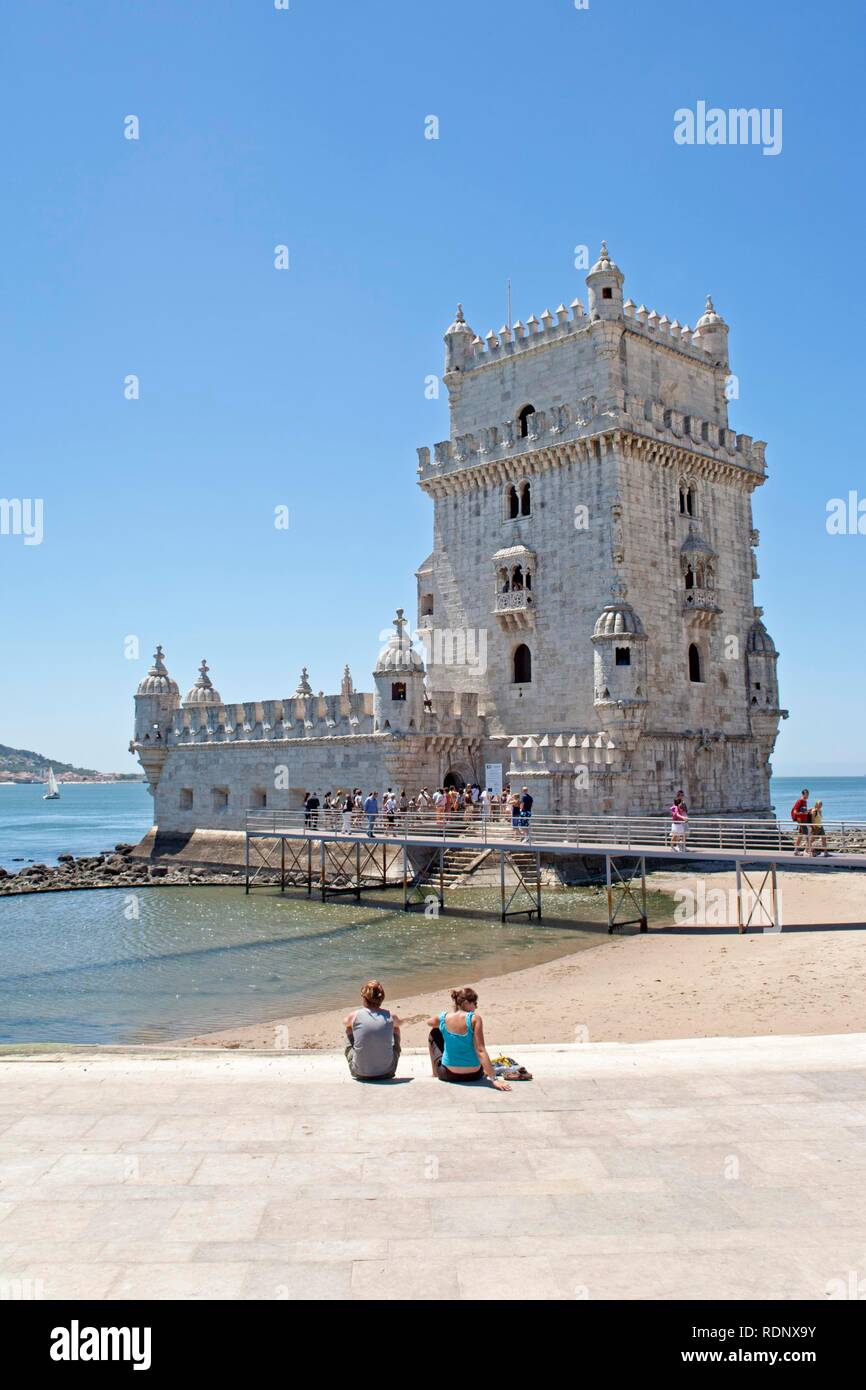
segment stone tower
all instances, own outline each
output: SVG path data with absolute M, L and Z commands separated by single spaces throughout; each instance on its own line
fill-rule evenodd
M 709 298 L 694 330 L 623 297 L 624 276 L 605 246 L 586 277 L 588 313 L 579 300 L 482 336 L 473 334 L 460 307 L 444 338 L 451 427 L 449 440 L 419 451 L 419 484 L 434 502 L 434 551 L 418 572 L 418 622 L 428 647 L 428 682 L 435 690 L 475 691 L 492 740 L 490 758 L 508 757 L 507 777 L 533 776 L 540 809 L 653 812 L 669 805 L 671 790 L 683 785 L 696 811 L 757 812 L 769 809 L 768 759 L 780 720 L 772 643 L 754 625 L 751 494 L 765 479 L 764 444 L 730 429 L 728 418 L 728 328 Z M 747 689 L 758 681 L 764 698 L 756 705 Z M 465 658 L 484 649 L 484 661 Z M 583 760 L 589 775 L 574 775 Z

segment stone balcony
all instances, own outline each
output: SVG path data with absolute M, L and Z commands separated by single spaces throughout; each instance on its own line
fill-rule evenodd
M 693 616 L 699 624 L 707 624 L 722 611 L 716 600 L 716 590 L 702 587 L 694 587 L 684 591 L 682 598 L 682 610 L 684 614 Z
M 517 630 L 527 628 L 534 624 L 533 592 L 524 588 L 495 594 L 494 612 L 505 630 Z

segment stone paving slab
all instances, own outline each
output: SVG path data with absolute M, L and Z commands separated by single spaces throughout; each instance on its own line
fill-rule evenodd
M 341 1054 L 218 1052 L 146 1048 L 8 1055 L 0 1060 L 0 1297 L 27 1290 L 47 1299 L 75 1298 L 423 1300 L 468 1299 L 825 1298 L 866 1269 L 866 1035 L 519 1048 L 536 1079 L 502 1095 L 484 1086 L 450 1087 L 432 1080 L 423 1054 L 405 1053 L 397 1083 L 365 1085 L 351 1081 Z

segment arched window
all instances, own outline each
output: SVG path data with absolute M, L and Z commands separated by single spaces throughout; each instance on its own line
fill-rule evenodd
M 695 583 L 693 571 L 691 565 L 688 565 L 685 572 L 684 580 L 686 589 L 692 589 Z
M 523 579 L 523 573 L 522 566 L 516 565 L 513 570 L 512 575 L 512 590 L 517 591 L 522 590 L 524 586 Z
M 681 515 L 694 516 L 695 512 L 694 508 L 695 504 L 694 494 L 694 490 L 691 484 L 681 482 L 679 488 L 679 510 Z
M 405 701 L 407 697 L 406 683 L 401 681 L 391 683 L 391 697 L 392 701 Z
M 517 419 L 518 423 L 519 436 L 523 438 L 528 436 L 529 422 L 531 417 L 535 412 L 535 408 L 531 404 L 527 404 L 519 411 Z
M 520 514 L 528 517 L 531 513 L 531 494 L 530 483 L 527 482 L 522 485 L 520 497 Z
M 520 684 L 531 683 L 532 678 L 531 669 L 531 654 L 529 648 L 524 644 L 520 644 L 515 650 L 513 658 L 514 684 Z
M 509 487 L 507 495 L 507 515 L 510 520 L 519 517 L 520 505 L 517 490 L 513 485 Z
M 629 647 L 615 647 L 615 666 L 630 666 L 631 662 L 631 655 Z
M 499 578 L 500 592 L 506 594 L 510 591 L 510 580 L 508 571 L 505 567 L 499 570 Z
M 694 683 L 702 683 L 701 660 L 700 652 L 696 644 L 689 644 L 688 653 L 689 680 Z

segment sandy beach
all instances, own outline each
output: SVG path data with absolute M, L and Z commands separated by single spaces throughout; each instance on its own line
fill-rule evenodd
M 615 936 L 598 947 L 510 973 L 471 981 L 478 988 L 491 1047 L 536 1043 L 637 1042 L 665 1039 L 866 1032 L 866 882 L 860 874 L 828 871 L 780 874 L 783 932 L 752 930 L 741 937 L 731 925 L 672 924 L 641 935 Z M 341 1044 L 343 1009 L 286 1018 L 182 1040 L 190 1045 L 241 1048 L 332 1048 Z M 419 1046 L 426 1042 L 426 1019 L 448 1003 L 447 986 L 470 982 L 455 978 L 443 983 L 443 990 L 387 999 L 388 1005 L 404 1020 L 404 1045 Z M 703 883 L 709 907 L 720 902 L 720 891 L 732 903 L 733 873 L 715 874 L 699 880 L 686 873 L 652 875 L 651 887 L 700 894 Z

